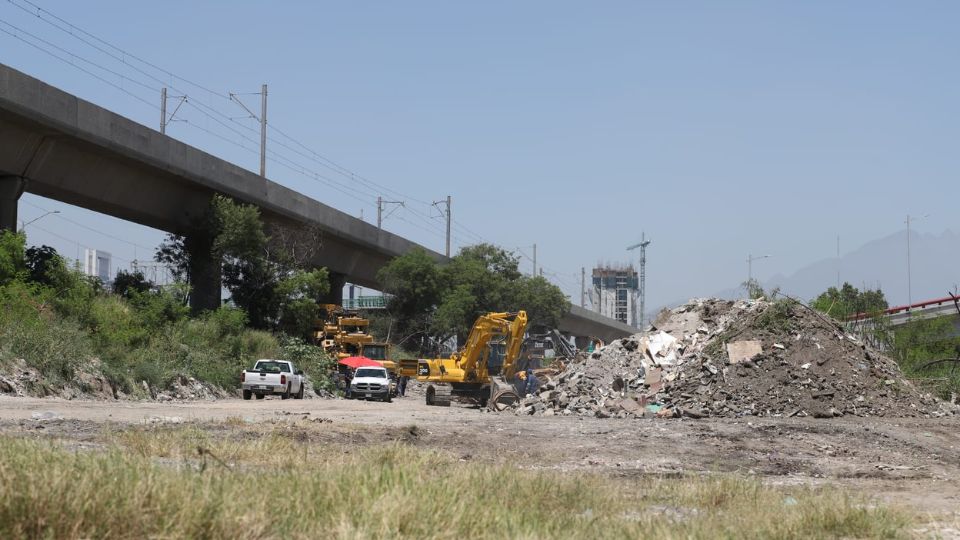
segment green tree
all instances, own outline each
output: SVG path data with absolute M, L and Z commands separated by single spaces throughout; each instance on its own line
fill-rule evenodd
M 377 274 L 383 290 L 392 295 L 388 309 L 398 334 L 405 335 L 428 334 L 441 341 L 455 336 L 462 342 L 468 334 L 476 318 L 483 313 L 492 312 L 526 310 L 532 323 L 554 327 L 569 308 L 569 302 L 558 288 L 540 277 L 525 277 L 520 273 L 518 257 L 489 243 L 464 248 L 445 265 L 441 267 L 422 250 L 416 250 L 395 259 Z
M 308 336 L 319 313 L 319 304 L 324 296 L 329 292 L 330 287 L 327 270 L 323 268 L 310 271 L 293 270 L 277 284 L 276 290 L 279 301 L 278 328 L 290 336 Z
M 123 270 L 119 270 L 116 275 L 112 285 L 112 292 L 125 298 L 131 298 L 134 293 L 145 293 L 151 290 L 155 285 L 148 280 L 141 271 L 137 270 L 130 272 Z
M 522 277 L 513 282 L 511 294 L 510 311 L 526 310 L 531 325 L 538 325 L 553 328 L 557 327 L 561 319 L 570 309 L 570 302 L 560 289 L 541 276 L 534 277 Z
M 842 320 L 853 315 L 860 313 L 875 315 L 885 310 L 889 307 L 884 295 L 881 289 L 861 291 L 850 284 L 845 282 L 841 288 L 831 287 L 811 302 L 812 307 L 837 319 Z
M 28 271 L 28 280 L 35 283 L 47 286 L 52 285 L 51 281 L 59 266 L 64 263 L 54 248 L 45 245 L 40 247 L 32 246 L 26 249 L 26 264 Z
M 448 333 L 457 336 L 459 343 L 464 341 L 478 315 L 487 312 L 507 311 L 514 302 L 514 286 L 521 276 L 518 258 L 504 249 L 488 244 L 464 247 L 441 271 L 441 282 L 443 290 L 435 324 L 438 336 L 447 337 Z
M 210 208 L 203 221 L 204 228 L 212 236 L 211 249 L 214 260 L 220 260 L 223 286 L 230 292 L 232 302 L 246 313 L 250 326 L 257 328 L 290 332 L 306 338 L 319 312 L 321 297 L 329 292 L 329 279 L 325 269 L 313 270 L 303 268 L 309 258 L 297 244 L 297 250 L 287 249 L 283 242 L 274 242 L 266 233 L 257 207 L 238 203 L 223 195 L 216 195 L 211 202 Z M 190 257 L 182 236 L 168 236 L 158 250 L 155 259 L 172 266 L 174 275 L 189 282 Z M 296 230 L 293 234 L 279 234 L 284 238 L 311 237 Z
M 391 335 L 397 334 L 400 340 L 417 333 L 426 333 L 430 327 L 430 320 L 436 307 L 439 303 L 442 290 L 440 269 L 438 263 L 421 248 L 415 248 L 407 253 L 392 260 L 378 272 L 377 277 L 383 292 L 390 295 L 386 309 L 391 319 L 389 325 Z
M 13 232 L 4 230 L 0 232 L 0 285 L 4 285 L 13 281 L 23 279 L 27 272 L 25 248 L 26 238 L 22 232 Z
M 190 284 L 189 265 L 189 254 L 186 249 L 184 237 L 176 234 L 167 234 L 165 238 L 159 246 L 154 256 L 154 260 L 165 265 L 169 268 L 174 280 L 179 283 Z

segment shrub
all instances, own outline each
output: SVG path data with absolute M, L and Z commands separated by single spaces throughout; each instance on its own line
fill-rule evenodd
M 42 289 L 16 281 L 0 288 L 0 303 L 5 307 L 0 312 L 0 361 L 8 362 L 19 358 L 38 370 L 54 384 L 68 382 L 73 378 L 75 370 L 92 356 L 93 347 L 90 339 L 75 321 L 60 319 L 51 313 Z
M 334 385 L 331 379 L 331 373 L 335 368 L 336 360 L 320 347 L 310 344 L 299 338 L 286 336 L 281 341 L 280 353 L 283 359 L 293 362 L 305 373 L 310 380 L 315 390 L 321 390 L 334 391 Z

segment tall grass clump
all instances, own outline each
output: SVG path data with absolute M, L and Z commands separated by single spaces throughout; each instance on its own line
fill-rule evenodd
M 121 446 L 89 453 L 64 450 L 48 443 L 0 439 L 0 538 L 67 538 L 505 538 L 897 538 L 906 537 L 910 517 L 831 489 L 772 488 L 752 479 L 733 477 L 618 480 L 596 475 L 518 469 L 513 466 L 462 462 L 448 455 L 397 444 L 364 448 L 345 454 L 276 434 L 254 441 L 215 442 L 194 431 L 180 434 L 143 432 L 119 438 Z

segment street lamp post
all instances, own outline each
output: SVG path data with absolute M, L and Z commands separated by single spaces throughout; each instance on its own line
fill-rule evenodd
M 748 284 L 752 282 L 752 262 L 755 260 L 763 259 L 771 257 L 770 255 L 763 255 L 754 257 L 752 254 L 748 254 L 748 260 L 747 258 L 748 266 Z
M 60 212 L 58 209 L 53 211 L 49 211 L 36 218 L 33 219 L 27 222 L 23 222 L 21 219 L 21 225 L 20 229 L 21 231 L 25 230 L 25 227 L 49 215 L 54 214 L 59 214 Z

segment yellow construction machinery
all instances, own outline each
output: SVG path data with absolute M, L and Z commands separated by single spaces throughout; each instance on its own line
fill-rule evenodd
M 431 405 L 448 405 L 452 399 L 470 400 L 484 406 L 505 405 L 519 400 L 519 393 L 514 387 L 523 383 L 526 373 L 518 363 L 527 323 L 527 316 L 525 310 L 513 313 L 490 313 L 479 317 L 475 322 L 463 348 L 448 358 L 432 359 L 419 359 L 418 364 L 417 380 L 428 384 L 426 391 L 426 404 Z
M 374 337 L 368 332 L 369 320 L 352 313 L 346 313 L 341 306 L 334 304 L 325 304 L 320 306 L 323 318 L 317 320 L 314 325 L 314 341 L 330 354 L 339 359 L 362 355 L 363 347 L 374 343 Z

